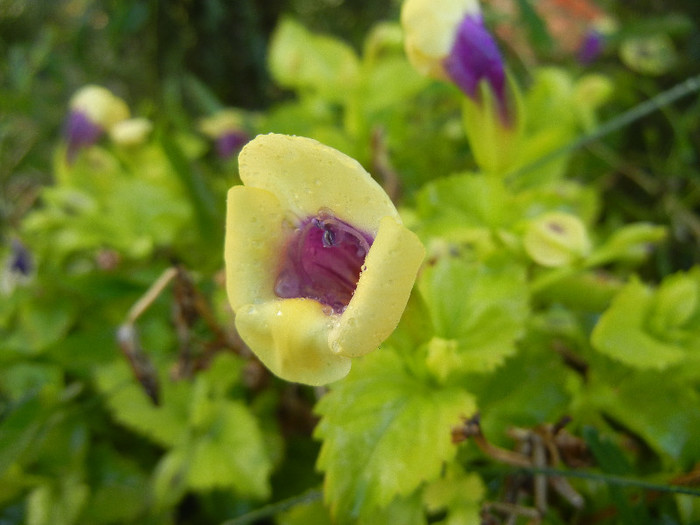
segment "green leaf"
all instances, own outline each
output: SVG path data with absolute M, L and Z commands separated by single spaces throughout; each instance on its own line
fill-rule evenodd
M 530 40 L 539 52 L 548 52 L 554 47 L 554 43 L 547 29 L 546 23 L 542 20 L 531 4 L 529 0 L 518 0 L 517 4 L 523 21 L 526 27 Z
M 191 456 L 187 475 L 188 485 L 195 490 L 207 490 L 230 487 L 240 494 L 262 499 L 269 497 L 270 489 L 268 479 L 273 466 L 265 450 L 262 433 L 256 420 L 246 406 L 239 402 L 229 401 L 221 401 L 216 404 L 214 421 L 203 434 L 195 437 L 190 450 Z
M 516 219 L 518 212 L 516 202 L 497 178 L 474 174 L 458 174 L 436 180 L 425 185 L 417 194 L 417 210 L 424 223 L 421 228 L 421 233 L 425 236 L 437 236 L 455 241 L 468 242 L 490 238 L 490 231 L 495 228 L 507 225 Z
M 191 391 L 190 384 L 184 381 L 176 382 L 161 377 L 161 385 L 163 390 L 161 406 L 155 406 L 133 376 L 125 361 L 117 361 L 97 368 L 95 375 L 95 380 L 115 420 L 128 428 L 141 434 L 164 447 L 171 447 L 181 442 L 186 436 L 189 418 L 189 403 Z
M 672 470 L 683 470 L 691 467 L 700 455 L 700 395 L 691 387 L 684 384 L 675 382 L 672 374 L 655 371 L 639 371 L 634 374 L 607 374 L 601 369 L 598 373 L 591 376 L 589 402 L 615 421 L 638 435 L 669 464 Z
M 632 223 L 619 228 L 600 246 L 589 256 L 589 265 L 601 265 L 616 261 L 640 262 L 648 258 L 650 249 L 655 244 L 663 240 L 668 235 L 665 227 L 647 223 Z
M 162 147 L 171 167 L 185 189 L 185 193 L 192 205 L 199 228 L 199 233 L 205 240 L 214 241 L 223 236 L 223 203 L 217 200 L 200 173 L 193 168 L 178 142 L 163 132 L 160 137 Z
M 597 463 L 604 472 L 616 475 L 629 475 L 633 474 L 633 468 L 631 464 L 620 447 L 609 439 L 601 438 L 595 427 L 589 426 L 583 427 L 583 437 L 586 442 Z
M 318 525 L 332 525 L 333 523 L 327 510 L 320 499 L 295 505 L 293 508 L 276 517 L 276 525 L 307 525 L 311 524 Z
M 428 366 L 440 378 L 444 380 L 453 373 L 479 372 L 491 370 L 502 363 L 505 358 L 515 352 L 515 342 L 524 330 L 524 323 L 528 313 L 528 293 L 525 281 L 525 272 L 521 266 L 505 260 L 493 260 L 487 263 L 473 261 L 469 262 L 455 257 L 443 257 L 434 265 L 425 269 L 419 283 L 419 289 L 427 304 L 435 331 L 436 337 L 429 343 Z
M 98 445 L 90 452 L 89 465 L 92 471 L 92 493 L 82 517 L 84 522 L 95 523 L 127 523 L 137 518 L 146 508 L 148 493 L 147 477 L 132 458 L 119 453 L 105 445 Z
M 653 309 L 653 292 L 638 280 L 633 280 L 619 292 L 608 309 L 603 314 L 594 328 L 591 339 L 593 346 L 599 351 L 630 366 L 638 368 L 650 368 L 663 369 L 682 361 L 686 354 L 682 347 L 656 338 L 648 330 L 646 322 Z
M 458 387 L 442 388 L 428 383 L 412 374 L 396 351 L 386 347 L 356 361 L 349 376 L 335 385 L 317 405 L 317 411 L 322 417 L 314 436 L 323 440 L 317 466 L 325 472 L 325 497 L 334 517 L 341 523 L 367 518 L 373 513 L 388 506 L 396 496 L 409 496 L 422 482 L 434 479 L 439 475 L 443 463 L 454 458 L 457 449 L 451 442 L 450 429 L 459 423 L 460 417 L 475 412 L 473 397 Z
M 72 525 L 76 523 L 80 513 L 89 495 L 89 486 L 73 476 L 60 478 L 54 482 L 48 482 L 39 486 L 30 493 L 27 499 L 27 525 Z
M 690 326 L 689 320 L 700 311 L 700 267 L 696 267 L 691 273 L 678 273 L 665 278 L 657 291 L 652 313 L 649 319 L 650 326 L 655 333 L 662 335 L 677 331 L 685 326 Z M 694 329 L 700 333 L 700 327 L 695 323 Z
M 26 453 L 42 436 L 52 425 L 51 417 L 61 414 L 59 398 L 56 391 L 46 387 L 43 391 L 31 393 L 22 398 L 19 402 L 4 407 L 0 421 L 0 475 L 4 474 L 12 465 L 23 460 Z
M 300 24 L 292 19 L 286 18 L 281 21 L 274 33 L 270 44 L 268 61 L 272 75 L 281 86 L 296 89 L 309 89 L 317 92 L 331 101 L 342 101 L 347 97 L 348 91 L 353 89 L 357 82 L 359 70 L 359 61 L 354 51 L 348 45 L 337 39 L 322 35 L 315 35 L 308 31 Z
M 428 80 L 417 73 L 404 57 L 394 56 L 378 60 L 368 69 L 364 69 L 357 95 L 364 111 L 371 114 L 387 108 L 405 103 L 427 85 Z
M 486 488 L 480 477 L 476 474 L 464 472 L 462 468 L 456 465 L 451 465 L 444 476 L 426 486 L 423 495 L 423 500 L 428 511 L 432 513 L 447 512 L 447 518 L 439 523 L 446 525 L 481 525 L 481 503 L 486 494 Z

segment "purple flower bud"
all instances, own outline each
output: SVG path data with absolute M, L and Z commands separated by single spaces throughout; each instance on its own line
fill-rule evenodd
M 482 81 L 486 81 L 496 99 L 500 116 L 504 123 L 510 121 L 507 104 L 506 89 L 506 79 L 503 60 L 495 41 L 484 25 L 482 16 L 478 14 L 467 14 L 459 25 L 454 43 L 450 53 L 444 60 L 443 65 L 451 79 L 467 96 L 480 103 L 480 95 L 479 86 Z
M 64 128 L 65 137 L 68 145 L 67 152 L 67 161 L 71 164 L 75 159 L 76 155 L 81 148 L 89 146 L 97 142 L 104 130 L 90 119 L 86 113 L 78 109 L 75 109 L 70 112 Z
M 275 287 L 275 292 L 279 298 L 307 298 L 312 299 L 332 308 L 335 313 L 342 313 L 352 298 L 366 257 L 373 242 L 372 236 L 355 228 L 349 224 L 336 218 L 329 211 L 321 211 L 317 216 L 306 219 L 296 231 L 287 246 Z
M 584 38 L 578 50 L 578 61 L 584 65 L 588 65 L 594 62 L 599 57 L 603 50 L 605 39 L 604 35 L 595 29 L 590 29 Z
M 216 148 L 218 156 L 222 159 L 227 159 L 240 150 L 250 138 L 245 132 L 237 130 L 223 132 L 216 140 Z
M 32 272 L 33 268 L 33 261 L 30 253 L 23 243 L 17 239 L 13 239 L 11 253 L 9 261 L 9 268 L 10 272 L 26 276 Z

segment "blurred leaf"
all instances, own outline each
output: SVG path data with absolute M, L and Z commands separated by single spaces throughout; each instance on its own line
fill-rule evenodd
M 358 80 L 359 60 L 354 51 L 346 44 L 332 37 L 312 34 L 299 23 L 289 18 L 281 20 L 272 37 L 268 57 L 268 61 L 271 72 L 277 82 L 283 87 L 294 88 L 302 91 L 310 89 L 320 94 L 330 101 L 341 102 L 355 86 Z
M 447 512 L 447 518 L 439 523 L 446 525 L 478 525 L 482 524 L 481 515 L 481 505 L 487 489 L 478 474 L 471 473 L 467 474 L 459 467 L 447 468 L 446 474 L 441 478 L 427 485 L 424 491 L 423 497 L 427 510 L 432 513 Z
M 163 404 L 156 407 L 133 376 L 124 359 L 106 365 L 100 366 L 95 373 L 95 380 L 101 393 L 105 398 L 106 403 L 116 421 L 150 439 L 161 446 L 172 447 L 181 442 L 187 436 L 189 416 L 189 401 L 191 390 L 190 384 L 184 381 L 176 382 L 161 379 Z
M 148 497 L 147 484 L 147 479 L 141 467 L 131 458 L 102 445 L 95 448 L 90 455 L 89 466 L 92 472 L 92 493 L 82 516 L 85 522 L 96 523 L 126 523 L 134 521 L 144 511 Z
M 436 180 L 425 185 L 417 194 L 417 211 L 423 222 L 419 231 L 425 236 L 437 236 L 454 241 L 465 242 L 483 240 L 488 240 L 493 229 L 507 225 L 517 217 L 519 210 L 514 199 L 497 178 L 474 174 L 458 174 Z
M 210 242 L 223 236 L 223 220 L 219 220 L 223 215 L 223 203 L 217 201 L 200 173 L 193 168 L 178 143 L 166 133 L 160 133 L 160 140 L 167 159 L 185 189 L 185 195 L 193 206 L 199 229 L 199 235 Z
M 594 347 L 599 351 L 630 366 L 641 368 L 654 368 L 660 370 L 681 362 L 686 355 L 682 347 L 656 337 L 649 330 L 647 324 L 648 318 L 653 312 L 653 292 L 637 280 L 633 280 L 618 293 L 610 306 L 603 314 L 596 325 L 591 338 Z
M 191 443 L 189 466 L 187 473 L 188 484 L 192 489 L 200 491 L 230 487 L 238 493 L 260 499 L 269 498 L 270 490 L 268 479 L 272 466 L 265 450 L 262 435 L 259 426 L 247 407 L 241 403 L 221 401 L 216 404 L 214 420 L 202 436 L 196 436 Z
M 27 498 L 27 525 L 72 525 L 78 523 L 77 519 L 89 495 L 89 487 L 84 483 L 73 477 L 66 477 L 58 480 L 54 483 L 46 483 L 33 490 Z
M 641 437 L 668 465 L 677 462 L 681 471 L 690 468 L 700 455 L 700 440 L 696 437 L 700 425 L 700 396 L 691 386 L 675 383 L 672 375 L 656 371 L 639 371 L 634 374 L 627 374 L 623 377 L 600 370 L 593 378 L 590 400 L 597 408 L 617 422 Z

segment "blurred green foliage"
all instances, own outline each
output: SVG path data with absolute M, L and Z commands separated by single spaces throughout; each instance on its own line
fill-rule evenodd
M 472 443 L 454 444 L 450 431 L 480 410 L 484 434 L 495 444 L 509 448 L 508 428 L 530 428 L 570 416 L 570 429 L 590 450 L 587 466 L 598 480 L 571 481 L 586 500 L 582 518 L 603 523 L 698 523 L 700 497 L 648 492 L 606 482 L 605 475 L 623 476 L 669 488 L 673 483 L 697 486 L 700 457 L 700 277 L 700 97 L 694 93 L 577 150 L 564 153 L 533 169 L 528 166 L 630 108 L 700 72 L 700 2 L 599 2 L 619 23 L 600 60 L 586 67 L 560 49 L 530 1 L 519 2 L 535 54 L 532 62 L 520 61 L 517 49 L 507 48 L 527 116 L 520 143 L 508 153 L 500 178 L 487 160 L 504 152 L 492 138 L 467 140 L 473 119 L 456 87 L 420 78 L 404 58 L 397 2 L 284 0 L 188 1 L 0 0 L 0 457 L 0 522 L 33 524 L 114 523 L 222 523 L 324 484 L 322 498 L 308 497 L 292 508 L 271 507 L 258 523 L 474 523 L 484 502 L 500 500 L 507 473 Z M 423 239 L 430 255 L 399 328 L 382 349 L 360 360 L 348 378 L 322 392 L 271 378 L 234 334 L 221 278 L 225 191 L 238 181 L 235 159 L 216 157 L 212 140 L 199 131 L 198 120 L 226 106 L 240 108 L 242 134 L 291 133 L 313 137 L 358 159 L 398 197 L 404 219 Z M 154 132 L 144 143 L 128 147 L 105 137 L 68 165 L 62 131 L 71 94 L 87 83 L 101 83 L 129 102 L 133 114 L 153 120 Z M 578 249 L 577 239 L 556 246 L 565 252 L 557 268 L 539 264 L 553 239 L 524 240 L 538 218 L 554 211 L 576 218 L 590 237 L 589 249 Z M 575 521 L 575 514 L 562 498 L 551 498 L 545 523 Z M 161 404 L 154 405 L 139 380 L 149 375 L 151 365 Z M 147 292 L 163 275 L 172 277 L 158 295 Z M 146 293 L 150 306 L 132 315 Z M 499 13 L 492 5 L 486 19 L 497 21 Z

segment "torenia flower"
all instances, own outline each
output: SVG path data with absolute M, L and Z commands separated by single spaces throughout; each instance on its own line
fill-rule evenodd
M 519 93 L 516 84 L 508 78 L 502 57 L 494 39 L 485 26 L 477 0 L 406 0 L 403 5 L 401 18 L 405 39 L 405 47 L 409 60 L 419 72 L 435 78 L 452 81 L 467 97 L 463 106 L 465 129 L 478 163 L 485 171 L 496 172 L 504 171 L 514 157 L 515 145 L 521 131 Z
M 259 136 L 245 146 L 239 157 L 240 176 L 245 186 L 235 186 L 229 191 L 225 248 L 226 282 L 229 300 L 236 315 L 236 326 L 242 338 L 272 372 L 286 380 L 313 385 L 321 385 L 345 377 L 351 366 L 351 358 L 374 351 L 394 330 L 403 312 L 424 254 L 424 249 L 417 236 L 402 225 L 398 212 L 384 191 L 356 161 L 333 149 L 308 138 L 272 134 Z
M 129 117 L 129 109 L 125 102 L 105 88 L 97 85 L 87 85 L 74 94 L 70 102 L 70 112 L 65 127 L 65 134 L 68 145 L 67 154 L 68 161 L 72 162 L 80 149 L 92 145 L 100 138 L 103 133 L 119 122 Z
M 200 131 L 215 141 L 217 153 L 220 158 L 225 159 L 230 157 L 239 150 L 249 139 L 248 133 L 245 130 L 245 119 L 240 111 L 233 109 L 224 109 L 204 119 L 200 123 Z

